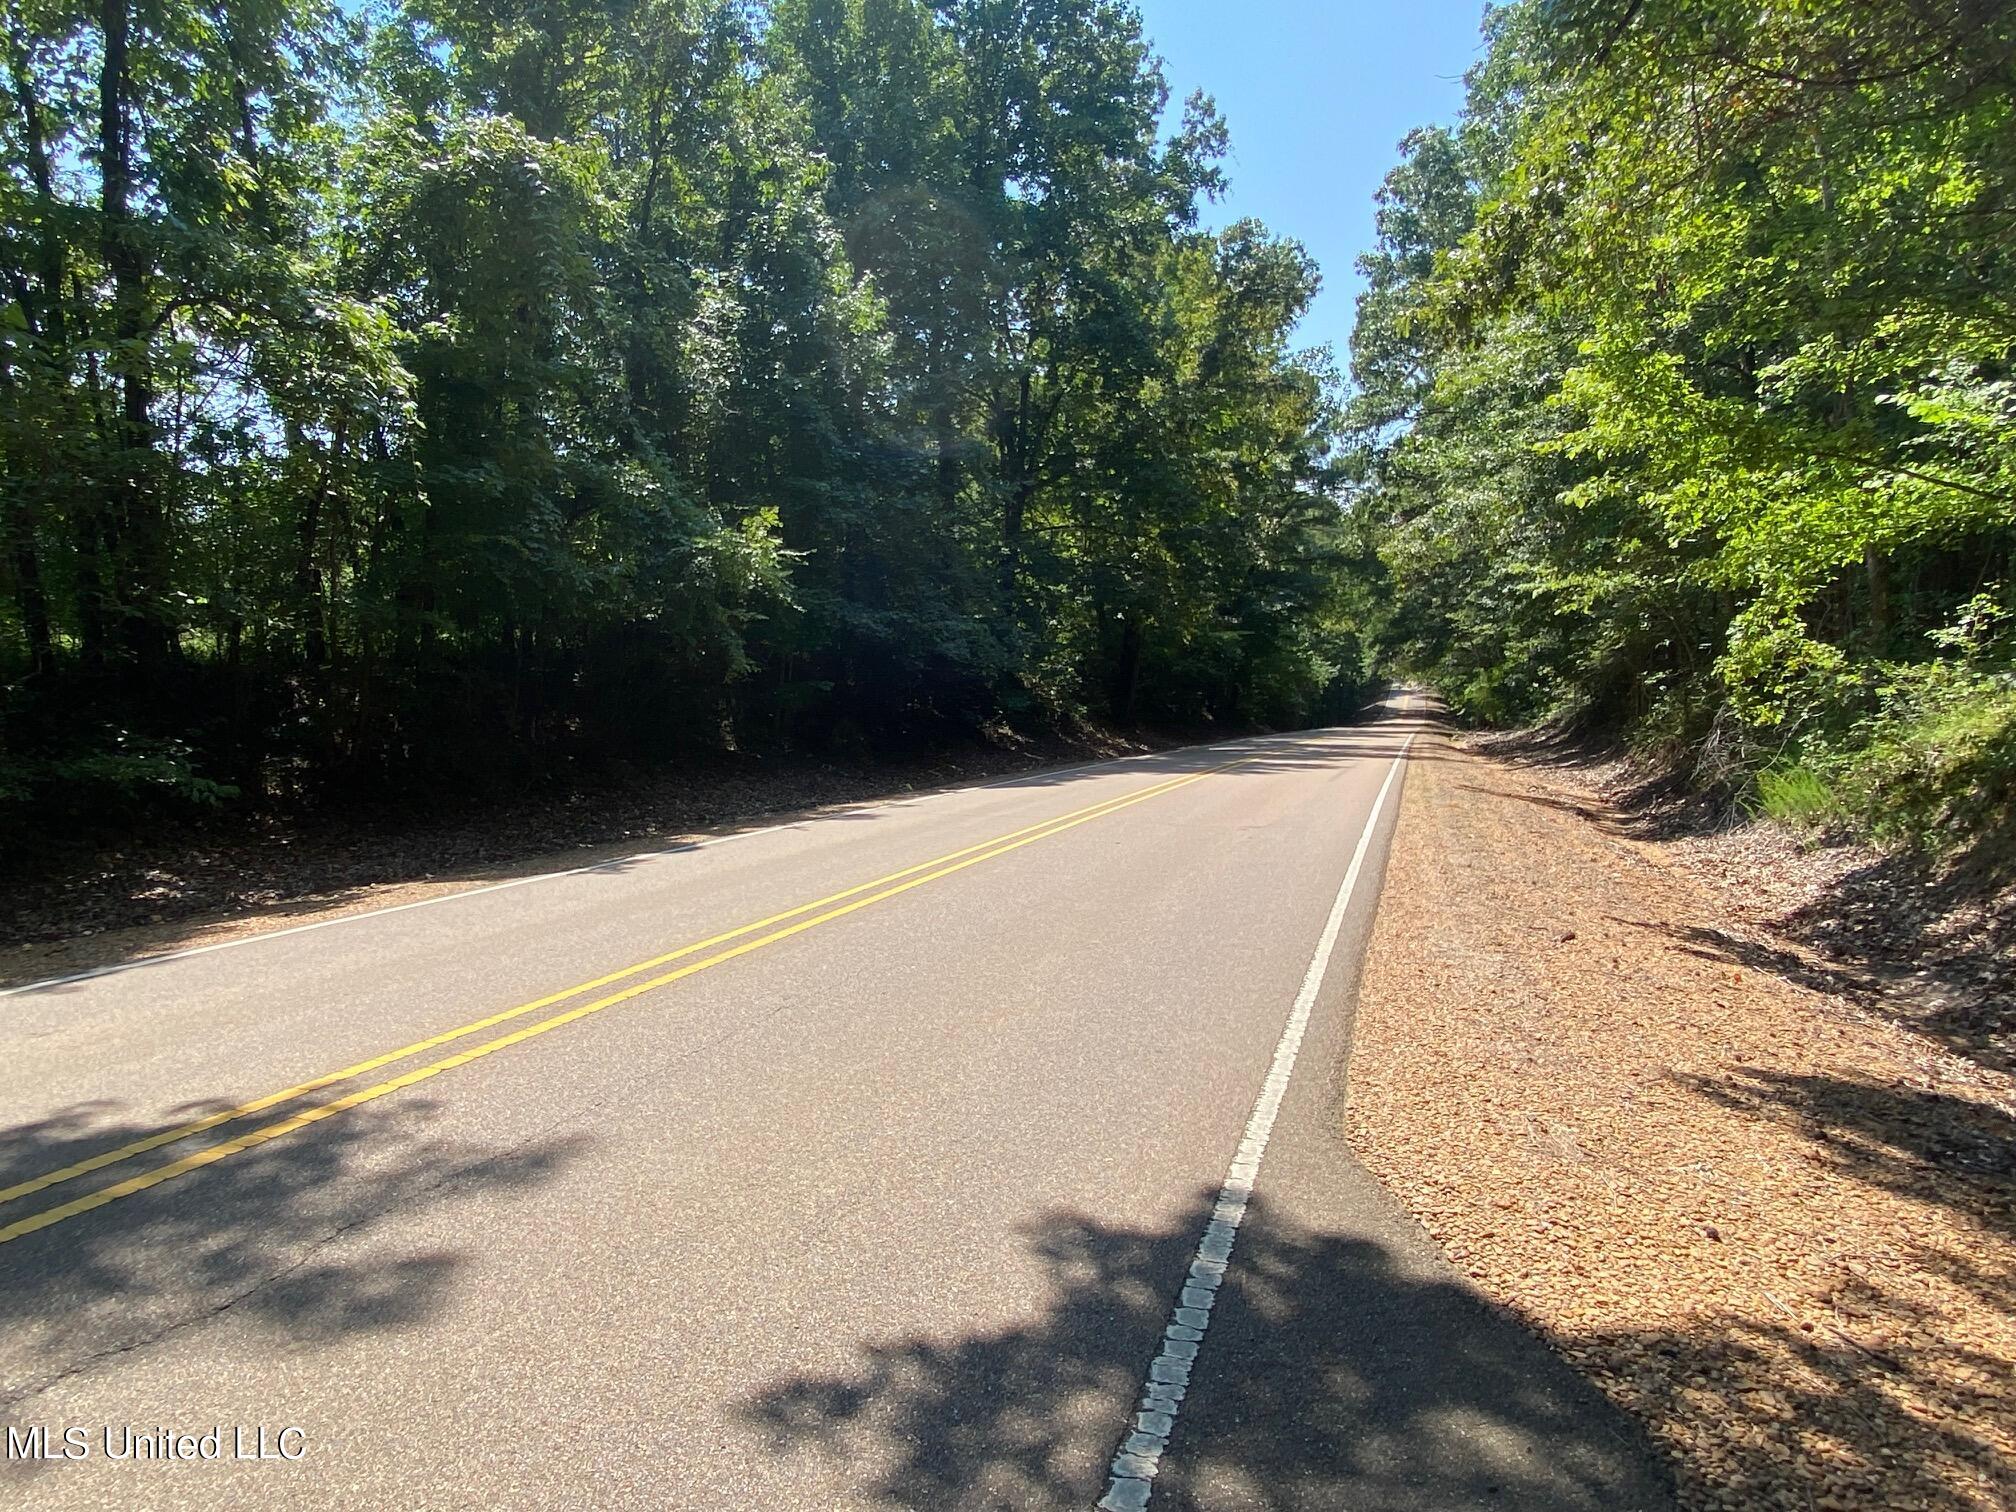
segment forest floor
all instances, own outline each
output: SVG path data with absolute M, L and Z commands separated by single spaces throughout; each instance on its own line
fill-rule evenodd
M 2016 1107 L 2006 903 L 1954 897 L 1919 863 L 1846 847 L 1810 848 L 1768 825 L 1689 835 L 1621 769 L 1538 747 L 1433 739 L 1416 749 L 1357 1010 L 1346 1117 L 1353 1146 L 1484 1292 L 1520 1317 L 1645 1425 L 1670 1459 L 1685 1508 L 2003 1508 L 2016 1499 Z
M 317 816 L 225 812 L 206 823 L 158 824 L 120 844 L 66 847 L 31 874 L 0 877 L 0 988 L 127 960 L 409 903 L 522 877 L 584 866 L 794 814 L 820 812 L 912 792 L 1021 775 L 1201 740 L 1221 740 L 1240 731 L 1118 733 L 1089 727 L 1075 734 L 1000 738 L 894 760 L 835 761 L 800 755 L 716 757 L 568 791 L 531 793 L 497 802 L 353 806 Z

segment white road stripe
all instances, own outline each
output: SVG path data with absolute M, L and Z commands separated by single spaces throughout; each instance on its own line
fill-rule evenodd
M 2 989 L 0 998 L 31 993 L 168 962 L 544 882 L 584 875 L 625 863 L 655 860 L 797 827 L 822 816 L 814 814 L 771 824 L 561 870 L 535 874 L 443 894 L 406 903 L 352 912 L 333 918 L 245 935 L 229 940 L 150 955 Z M 1218 751 L 1242 748 L 1257 742 L 1291 740 L 1322 731 L 1308 731 L 1286 736 L 1255 736 L 1221 745 L 1178 747 L 1037 772 L 1004 779 L 849 805 L 850 811 L 912 803 L 922 800 L 1030 783 L 1098 768 L 1203 750 Z
M 1160 1352 L 1150 1366 L 1132 1425 L 1111 1464 L 1109 1484 L 1097 1506 L 1105 1512 L 1136 1512 L 1148 1506 L 1161 1458 L 1167 1448 L 1219 1288 L 1223 1282 L 1266 1147 L 1380 817 L 1414 738 L 1411 733 L 1394 757 L 1364 827 L 1273 1056 L 1272 1063 L 1164 1331 Z

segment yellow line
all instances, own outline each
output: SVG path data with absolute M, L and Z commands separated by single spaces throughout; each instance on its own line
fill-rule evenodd
M 908 867 L 608 974 L 233 1107 L 219 1111 L 0 1189 L 2 1204 L 120 1162 L 402 1060 L 411 1055 L 442 1046 L 726 942 L 986 848 L 1125 801 L 1129 794 L 1109 799 Z M 1142 791 L 1141 797 L 1164 791 L 1189 779 L 1180 776 Z
M 37 1190 L 431 1048 L 436 1047 L 682 957 L 847 898 L 853 900 L 607 996 L 262 1127 L 1 1227 L 1 1244 L 149 1188 L 373 1100 L 941 878 L 1244 763 L 1247 757 L 1081 809 L 916 865 L 711 938 L 626 969 L 297 1086 L 0 1191 L 0 1201 Z

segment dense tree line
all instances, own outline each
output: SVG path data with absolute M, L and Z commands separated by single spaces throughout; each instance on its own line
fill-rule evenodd
M 2016 12 L 2002 0 L 1521 0 L 1492 12 L 1460 125 L 1415 132 L 1385 186 L 1353 350 L 1356 507 L 1388 646 L 1476 718 L 1510 721 L 1561 712 L 1632 737 L 1698 776 L 1785 813 L 1845 818 L 1896 831 L 1965 833 L 2016 837 Z
M 1318 273 L 1302 250 L 1251 223 L 1201 230 L 1199 206 L 1219 189 L 1225 127 L 1202 97 L 1165 130 L 1166 88 L 1132 6 L 1111 0 L 415 0 L 363 10 L 308 0 L 0 0 L 6 85 L 0 103 L 0 808 L 9 835 L 153 795 L 295 797 L 799 741 L 873 746 L 939 737 L 1004 717 L 1297 721 L 1351 697 L 1361 660 L 1339 604 L 1341 542 L 1329 467 L 1337 415 L 1323 361 L 1290 350 Z

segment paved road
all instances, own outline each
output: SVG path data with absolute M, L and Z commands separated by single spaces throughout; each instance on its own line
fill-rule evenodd
M 1335 1137 L 1350 994 L 1397 805 L 1404 714 L 1361 727 L 1197 749 L 867 806 L 585 872 L 0 997 L 0 1417 L 15 1436 L 0 1501 L 33 1506 L 916 1508 L 1090 1507 L 1102 1497 L 1172 1508 L 1635 1507 L 1664 1498 L 1630 1436 L 1554 1358 L 1471 1297 L 1359 1172 Z M 109 1459 L 112 1450 L 221 1427 L 223 1460 Z M 1173 1418 L 1133 1419 L 1153 1374 L 1182 1386 Z M 89 1457 L 35 1464 L 18 1456 L 38 1426 L 54 1456 L 74 1428 Z M 1251 1161 L 1270 1100 L 1279 1102 L 1256 1178 Z M 1221 1284 L 1210 1262 L 1239 1226 Z

